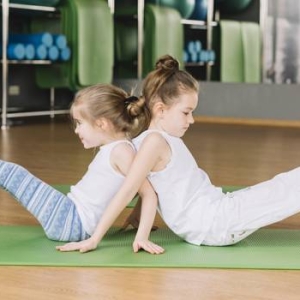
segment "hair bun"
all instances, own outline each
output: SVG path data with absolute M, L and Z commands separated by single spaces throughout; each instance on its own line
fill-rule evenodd
M 156 62 L 156 70 L 174 71 L 178 71 L 179 69 L 179 63 L 176 59 L 169 55 L 166 55 L 162 57 Z
M 125 104 L 127 105 L 131 103 L 137 102 L 139 99 L 138 97 L 134 96 L 130 96 L 125 99 Z

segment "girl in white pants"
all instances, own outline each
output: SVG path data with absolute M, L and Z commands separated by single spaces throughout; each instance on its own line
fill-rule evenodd
M 286 173 L 279 174 L 270 180 L 242 190 L 224 194 L 221 188 L 213 185 L 205 172 L 199 168 L 195 160 L 181 138 L 194 120 L 192 113 L 198 105 L 198 82 L 188 73 L 179 69 L 178 61 L 167 55 L 158 60 L 156 67 L 144 80 L 143 96 L 151 112 L 151 120 L 149 128 L 132 140 L 138 151 L 122 186 L 113 200 L 124 201 L 133 195 L 147 177 L 158 196 L 158 210 L 163 219 L 172 231 L 190 244 L 201 245 L 221 246 L 234 244 L 247 237 L 257 229 L 288 217 L 300 211 L 300 168 L 295 169 Z M 94 235 L 84 242 L 84 249 L 92 249 L 94 243 L 98 243 L 101 232 L 95 231 Z M 67 246 L 68 250 L 80 250 L 83 245 L 75 244 Z

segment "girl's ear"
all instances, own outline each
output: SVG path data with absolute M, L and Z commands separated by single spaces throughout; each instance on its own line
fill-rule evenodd
M 153 107 L 153 111 L 154 115 L 159 116 L 161 116 L 162 115 L 164 110 L 166 107 L 166 106 L 163 102 L 159 101 L 155 103 Z
M 97 119 L 95 123 L 96 123 L 96 126 L 102 129 L 106 129 L 108 126 L 108 120 L 104 118 L 101 118 Z

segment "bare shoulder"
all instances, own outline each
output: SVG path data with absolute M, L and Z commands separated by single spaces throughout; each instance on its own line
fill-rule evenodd
M 167 144 L 167 143 L 164 137 L 158 132 L 150 132 L 145 138 L 142 144 L 149 144 L 153 146 L 154 147 L 162 146 Z
M 147 165 L 148 167 L 147 171 L 159 171 L 164 169 L 171 158 L 171 149 L 167 141 L 163 135 L 159 132 L 150 132 L 144 139 L 141 144 L 136 157 L 136 160 L 141 164 Z
M 113 149 L 112 151 L 112 155 L 120 157 L 124 157 L 126 156 L 133 157 L 135 154 L 135 150 L 133 146 L 126 142 L 117 144 Z
M 152 162 L 152 164 L 150 170 L 156 170 L 161 162 L 168 161 L 171 153 L 170 147 L 166 140 L 161 133 L 157 132 L 150 132 L 145 138 L 142 142 L 137 155 L 139 157 L 140 161 L 147 161 Z
M 111 153 L 111 155 L 110 160 L 113 167 L 120 173 L 124 175 L 127 174 L 127 173 L 134 158 L 136 153 L 134 149 L 130 144 L 126 143 L 120 143 L 114 147 Z

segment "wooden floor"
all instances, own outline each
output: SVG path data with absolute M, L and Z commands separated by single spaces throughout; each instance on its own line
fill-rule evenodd
M 185 299 L 299 299 L 300 291 L 300 271 L 248 270 L 202 269 L 92 268 L 36 267 L 0 267 L 0 299 L 8 300 L 13 299 L 55 299 L 59 300 L 78 299 Z M 208 174 L 215 185 L 250 185 L 268 179 L 278 173 L 294 168 L 300 164 L 300 128 L 266 127 L 200 123 L 194 124 L 184 138 L 188 146 L 194 154 L 198 163 Z M 0 159 L 9 160 L 21 164 L 45 181 L 51 184 L 59 183 L 71 184 L 76 182 L 83 174 L 94 153 L 88 150 L 84 150 L 73 132 L 70 124 L 63 116 L 53 122 L 41 120 L 14 127 L 1 132 Z M 5 192 L 0 191 L 0 224 L 28 224 L 37 225 L 36 221 Z M 284 228 L 300 228 L 300 216 L 297 215 L 273 226 Z M 125 211 L 115 224 L 120 225 L 129 211 Z M 161 220 L 157 217 L 157 224 L 163 226 Z

